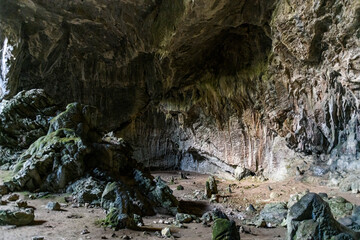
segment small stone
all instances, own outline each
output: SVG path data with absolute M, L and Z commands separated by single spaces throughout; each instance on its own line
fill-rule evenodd
M 217 203 L 218 201 L 218 196 L 216 194 L 212 194 L 210 200 L 209 199 L 210 203 Z
M 132 239 L 127 235 L 123 235 L 122 238 L 123 239 Z
M 176 216 L 176 220 L 180 223 L 188 223 L 192 222 L 193 219 L 191 215 L 182 213 L 177 213 Z
M 259 228 L 263 228 L 267 227 L 267 224 L 265 220 L 263 219 L 259 219 L 259 220 L 255 222 L 255 226 Z
M 5 230 L 9 230 L 16 229 L 17 226 L 15 225 L 6 225 L 8 226 L 4 226 L 3 229 Z
M 250 213 L 256 212 L 256 211 L 255 207 L 251 204 L 249 204 L 249 205 L 246 209 L 247 212 L 252 212 Z
M 61 208 L 60 204 L 57 202 L 48 202 L 47 206 L 45 207 L 48 209 L 54 211 L 59 211 Z
M 164 222 L 164 220 L 160 219 L 158 222 L 159 224 L 163 224 Z
M 20 208 L 24 208 L 28 206 L 27 202 L 24 200 L 19 199 L 19 200 L 16 201 L 17 206 Z
M 86 229 L 84 229 L 81 233 L 81 235 L 89 234 L 90 232 Z
M 170 228 L 166 227 L 167 228 L 164 228 L 161 230 L 161 234 L 162 236 L 167 238 L 171 237 L 171 235 Z
M 229 193 L 232 193 L 231 186 L 230 184 L 227 189 L 228 194 Z
M 84 204 L 85 208 L 89 208 L 90 204 L 89 203 L 85 203 L 85 206 Z
M 44 240 L 44 237 L 42 236 L 36 236 L 32 237 L 32 240 Z
M 31 195 L 30 193 L 29 198 L 33 200 L 34 199 L 36 199 L 36 196 L 32 194 Z
M 268 190 L 270 191 L 274 190 L 269 186 L 268 185 Z
M 173 176 L 171 176 L 170 183 L 169 182 L 170 185 L 175 184 L 175 180 Z
M 185 173 L 181 172 L 180 177 L 182 179 L 188 179 Z
M 112 238 L 116 238 L 117 236 L 114 232 L 111 236 Z
M 10 194 L 6 199 L 8 201 L 16 201 L 21 197 L 17 194 L 13 193 L 14 194 Z
M 184 190 L 184 187 L 182 185 L 178 185 L 177 188 L 177 190 Z

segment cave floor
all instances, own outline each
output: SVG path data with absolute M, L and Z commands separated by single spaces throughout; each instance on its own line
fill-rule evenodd
M 250 203 L 259 211 L 266 204 L 272 202 L 287 201 L 290 195 L 308 190 L 315 193 L 324 192 L 330 196 L 341 196 L 355 204 L 360 205 L 360 196 L 355 194 L 341 192 L 337 189 L 324 186 L 320 179 L 314 178 L 300 180 L 296 177 L 280 182 L 274 182 L 268 181 L 262 182 L 253 177 L 240 181 L 218 179 L 219 203 L 211 203 L 207 200 L 202 199 L 204 188 L 208 175 L 196 173 L 186 173 L 187 179 L 180 179 L 180 172 L 153 172 L 153 176 L 159 176 L 170 184 L 171 177 L 175 177 L 175 183 L 169 185 L 180 202 L 180 206 L 183 210 L 198 214 L 216 207 L 221 209 L 239 225 L 243 226 L 246 231 L 241 233 L 241 239 L 285 239 L 287 229 L 283 227 L 269 228 L 257 228 L 253 226 L 244 225 L 244 219 L 251 219 L 255 215 L 248 214 L 245 210 Z M 155 230 L 160 230 L 169 225 L 158 223 L 163 221 L 174 219 L 172 216 L 158 215 L 144 218 L 145 227 L 141 231 L 125 230 L 114 231 L 103 227 L 99 224 L 99 220 L 105 217 L 104 211 L 99 208 L 91 208 L 66 206 L 64 198 L 69 195 L 63 194 L 51 195 L 38 199 L 29 199 L 26 192 L 20 192 L 21 198 L 27 200 L 28 205 L 35 208 L 35 225 L 13 228 L 6 226 L 0 227 L 0 240 L 15 240 L 30 239 L 34 236 L 42 236 L 46 239 L 122 239 L 125 235 L 135 239 L 159 239 L 155 234 Z M 211 228 L 200 223 L 183 224 L 188 228 L 171 228 L 174 238 L 187 239 L 211 239 Z M 62 211 L 50 211 L 44 207 L 50 201 L 57 201 L 62 204 Z M 8 176 L 6 172 L 0 170 L 0 177 Z M 182 185 L 185 190 L 177 190 L 177 185 Z M 89 230 L 88 234 L 80 234 L 85 229 Z M 231 193 L 227 190 L 231 185 Z

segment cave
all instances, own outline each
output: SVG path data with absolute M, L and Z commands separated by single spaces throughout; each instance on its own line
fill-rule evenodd
M 210 239 L 360 239 L 360 160 L 359 92 L 360 72 L 360 2 L 348 0 L 268 0 L 242 1 L 220 0 L 76 0 L 72 1 L 16 0 L 0 0 L 0 220 L 0 239 L 117 239 L 155 239 L 159 238 Z

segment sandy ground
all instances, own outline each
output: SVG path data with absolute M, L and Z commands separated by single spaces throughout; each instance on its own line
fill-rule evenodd
M 249 178 L 240 182 L 218 179 L 219 203 L 211 204 L 206 200 L 195 199 L 196 192 L 203 191 L 208 176 L 196 173 L 187 173 L 187 179 L 180 179 L 180 172 L 154 172 L 153 175 L 159 176 L 169 183 L 172 176 L 176 179 L 174 184 L 168 186 L 174 190 L 174 194 L 181 202 L 184 209 L 189 208 L 195 209 L 198 216 L 203 212 L 216 207 L 221 208 L 240 225 L 244 224 L 240 218 L 252 218 L 244 211 L 249 204 L 253 204 L 258 211 L 268 202 L 288 201 L 290 195 L 308 190 L 312 192 L 325 192 L 330 196 L 341 196 L 353 203 L 360 205 L 359 195 L 340 192 L 336 189 L 321 186 L 321 181 L 317 179 L 311 179 L 307 181 L 301 181 L 295 178 L 280 182 L 273 182 L 269 181 L 261 182 L 254 178 Z M 70 204 L 66 206 L 64 199 L 67 195 L 52 195 L 46 198 L 31 200 L 26 197 L 27 193 L 20 193 L 21 197 L 28 201 L 28 205 L 35 208 L 35 224 L 28 226 L 13 228 L 6 226 L 0 228 L 0 240 L 15 240 L 30 239 L 34 236 L 42 236 L 46 239 L 122 239 L 125 235 L 135 239 L 159 239 L 155 234 L 155 230 L 160 230 L 168 225 L 158 223 L 160 219 L 167 220 L 175 219 L 171 216 L 158 215 L 144 218 L 145 225 L 142 231 L 123 230 L 115 231 L 101 226 L 98 221 L 106 216 L 101 208 L 87 208 L 83 207 L 73 208 Z M 243 225 L 247 233 L 241 233 L 241 240 L 269 239 L 285 239 L 287 229 L 282 227 L 272 228 L 259 228 Z M 170 227 L 174 238 L 187 239 L 211 239 L 211 227 L 205 226 L 200 223 L 185 224 L 186 229 Z M 62 211 L 50 211 L 44 207 L 50 201 L 57 201 L 63 204 Z M 0 179 L 7 178 L 8 172 L 0 171 Z M 175 190 L 180 183 L 185 190 Z M 89 230 L 88 234 L 80 234 L 85 229 Z M 230 184 L 231 193 L 227 192 Z

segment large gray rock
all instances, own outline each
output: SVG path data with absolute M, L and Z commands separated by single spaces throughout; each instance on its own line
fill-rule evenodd
M 16 208 L 11 208 L 3 207 L 5 208 L 0 208 L 0 225 L 14 225 L 19 226 L 28 225 L 32 223 L 33 223 L 35 217 L 34 214 L 34 210 L 31 208 L 22 209 Z
M 101 197 L 105 187 L 105 183 L 98 180 L 93 177 L 87 177 L 89 178 L 84 178 L 77 181 L 73 184 L 67 188 L 67 192 L 71 192 L 72 194 L 79 203 L 84 203 L 99 204 L 101 200 Z
M 266 204 L 262 210 L 257 218 L 258 218 L 259 221 L 260 219 L 266 222 L 266 223 L 270 223 L 273 226 L 280 225 L 287 216 L 288 210 L 286 205 L 287 204 L 279 202 L 281 203 L 274 203 Z
M 234 173 L 235 178 L 238 180 L 242 180 L 244 178 L 254 175 L 254 174 L 251 170 L 240 165 L 238 165 L 235 170 Z
M 101 201 L 101 206 L 106 209 L 110 210 L 105 220 L 105 224 L 119 228 L 130 227 L 130 228 L 134 227 L 134 216 L 139 215 L 152 215 L 157 212 L 176 215 L 178 203 L 169 187 L 160 179 L 156 179 L 156 181 L 149 175 L 137 169 L 135 169 L 132 176 L 127 178 L 123 177 L 121 181 L 109 182 L 102 194 Z
M 288 234 L 287 239 L 291 240 L 310 239 L 318 240 L 335 238 L 336 239 L 360 239 L 360 233 L 347 228 L 336 221 L 331 212 L 329 205 L 318 195 L 314 193 L 308 193 L 289 209 L 287 220 L 287 224 Z

